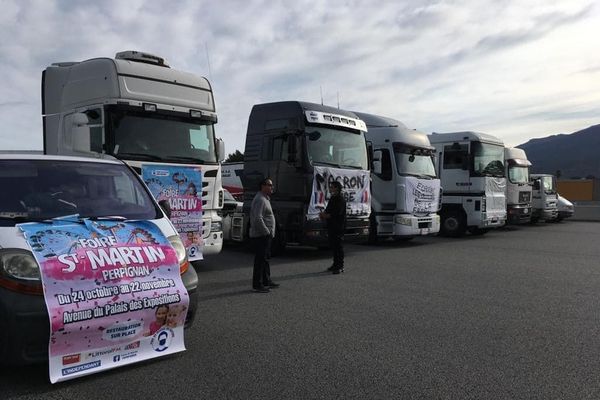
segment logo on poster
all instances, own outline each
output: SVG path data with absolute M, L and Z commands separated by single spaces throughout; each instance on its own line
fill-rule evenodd
M 81 362 L 80 361 L 81 357 L 80 353 L 76 354 L 68 355 L 62 357 L 62 362 L 63 366 L 66 365 L 68 365 Z
M 156 333 L 152 338 L 151 345 L 155 351 L 160 352 L 167 350 L 171 343 L 174 334 L 172 330 L 168 328 L 163 328 Z

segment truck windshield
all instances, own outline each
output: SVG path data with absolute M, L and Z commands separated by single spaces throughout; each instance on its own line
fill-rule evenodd
M 194 120 L 188 118 L 174 117 L 161 114 L 151 114 L 127 110 L 110 109 L 106 112 L 108 116 L 107 133 L 107 142 L 110 148 L 108 152 L 122 159 L 162 161 L 164 162 L 188 164 L 193 163 L 217 163 L 213 123 Z
M 397 143 L 393 143 L 397 170 L 399 175 L 406 175 L 419 177 L 434 178 L 436 177 L 435 169 L 432 157 L 432 151 L 428 149 L 416 148 Z
M 510 182 L 517 184 L 524 184 L 529 183 L 529 168 L 524 166 L 509 166 L 508 171 L 508 177 Z
M 329 165 L 342 168 L 347 167 L 368 170 L 367 152 L 365 138 L 362 132 L 353 132 L 314 126 L 306 127 L 306 138 L 308 154 L 309 159 L 312 165 L 319 164 Z
M 479 142 L 471 142 L 471 148 L 473 160 L 473 176 L 484 176 L 503 177 L 505 176 L 504 167 L 504 146 Z
M 45 220 L 58 217 L 77 214 L 81 217 L 97 218 L 116 217 L 127 219 L 155 219 L 161 217 L 149 193 L 131 170 L 124 165 L 94 162 L 85 162 L 54 160 L 0 160 L 0 186 L 11 189 L 0 196 L 0 226 L 13 226 L 17 223 Z
M 554 180 L 552 176 L 543 176 L 542 178 L 541 176 L 542 185 L 545 193 L 550 194 L 555 193 L 554 182 Z

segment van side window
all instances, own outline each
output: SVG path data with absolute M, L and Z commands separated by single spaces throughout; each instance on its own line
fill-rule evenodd
M 444 146 L 443 167 L 445 169 L 462 169 L 464 164 L 468 159 L 468 146 L 465 144 L 460 144 L 454 143 L 456 144 Z

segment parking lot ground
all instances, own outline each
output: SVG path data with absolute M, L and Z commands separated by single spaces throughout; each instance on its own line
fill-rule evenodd
M 0 398 L 135 398 L 148 397 L 214 399 L 600 399 L 600 223 L 568 221 L 560 223 L 504 228 L 482 236 L 454 239 L 437 237 L 417 238 L 408 242 L 387 242 L 377 245 L 346 245 L 346 274 L 336 275 L 322 273 L 332 262 L 328 251 L 292 247 L 282 256 L 272 260 L 272 277 L 282 286 L 266 294 L 251 293 L 252 253 L 236 245 L 196 265 L 202 286 L 197 321 L 186 333 L 187 352 L 55 385 L 49 385 L 45 366 L 0 370 Z

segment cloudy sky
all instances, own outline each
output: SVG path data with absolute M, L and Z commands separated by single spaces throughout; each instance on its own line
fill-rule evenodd
M 477 130 L 501 137 L 509 145 L 521 144 L 531 138 L 573 132 L 600 123 L 600 6 L 593 0 L 465 0 L 453 1 L 397 0 L 341 1 L 211 0 L 171 1 L 135 0 L 55 1 L 0 0 L 0 75 L 3 79 L 0 94 L 0 149 L 42 149 L 40 82 L 42 69 L 54 62 L 113 56 L 121 50 L 140 50 L 165 57 L 174 68 L 206 76 L 212 82 L 219 118 L 216 134 L 225 140 L 227 151 L 243 150 L 248 115 L 253 104 L 285 100 L 321 101 L 321 87 L 325 104 L 342 108 L 378 114 L 401 120 L 410 127 L 429 132 Z

